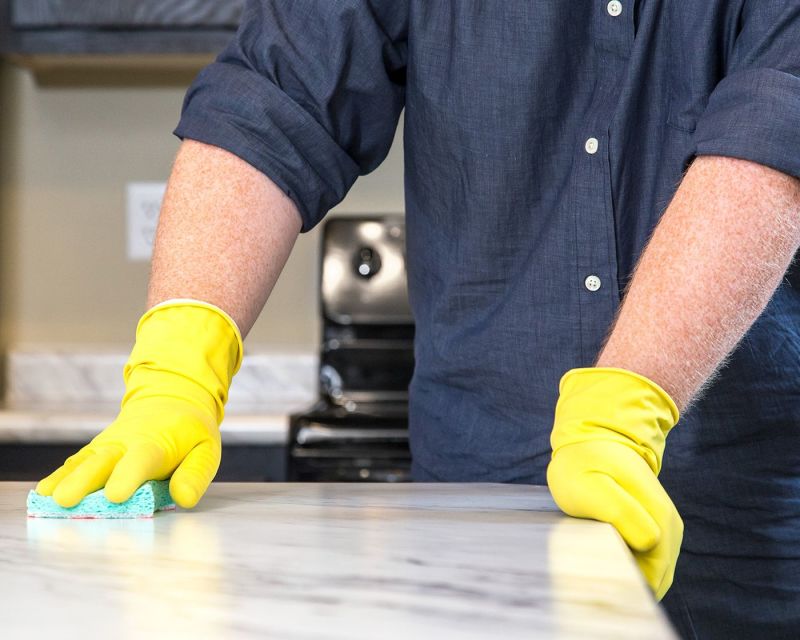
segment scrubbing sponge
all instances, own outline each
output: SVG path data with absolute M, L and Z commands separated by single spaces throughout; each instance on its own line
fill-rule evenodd
M 141 486 L 128 500 L 122 503 L 113 503 L 106 498 L 102 489 L 85 496 L 78 505 L 66 509 L 57 504 L 51 496 L 41 496 L 31 489 L 27 499 L 27 513 L 28 517 L 53 518 L 82 518 L 86 519 L 141 518 L 153 517 L 154 511 L 169 510 L 177 508 L 169 494 L 169 481 L 148 481 Z

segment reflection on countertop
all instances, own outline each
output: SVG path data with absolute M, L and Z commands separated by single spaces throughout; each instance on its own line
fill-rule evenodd
M 159 513 L 154 519 L 125 521 L 41 520 L 24 517 L 28 483 L 0 483 L 0 601 L 4 603 L 3 630 L 12 637 L 125 637 L 240 638 L 261 637 L 298 639 L 423 638 L 675 638 L 620 538 L 609 525 L 564 517 L 555 507 L 545 487 L 486 484 L 390 485 L 362 484 L 214 484 L 196 510 Z

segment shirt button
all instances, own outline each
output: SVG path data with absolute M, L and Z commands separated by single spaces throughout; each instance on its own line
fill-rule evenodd
M 599 144 L 597 138 L 591 137 L 585 141 L 585 149 L 588 154 L 594 154 L 597 152 Z
M 607 5 L 607 10 L 609 14 L 613 17 L 619 16 L 622 12 L 622 3 L 618 0 L 610 0 Z
M 599 277 L 595 275 L 590 275 L 585 278 L 584 284 L 587 290 L 594 292 L 600 289 L 601 285 L 601 281 Z

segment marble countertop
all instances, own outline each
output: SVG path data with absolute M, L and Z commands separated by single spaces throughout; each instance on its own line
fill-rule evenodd
M 12 443 L 37 444 L 84 444 L 112 422 L 117 413 L 118 407 L 102 407 L 80 410 L 72 408 L 50 408 L 39 409 L 10 409 L 0 410 L 0 445 Z M 310 403 L 304 402 L 286 406 L 276 405 L 266 407 L 260 412 L 228 414 L 220 427 L 223 445 L 285 445 L 288 438 L 289 414 L 307 409 Z
M 625 544 L 610 525 L 562 516 L 543 487 L 479 484 L 214 484 L 197 509 L 158 513 L 152 520 L 50 520 L 25 517 L 25 497 L 32 483 L 0 483 L 0 599 L 5 637 L 116 638 L 166 637 L 199 640 L 209 638 L 271 638 L 292 640 L 550 638 L 676 638 L 645 585 Z

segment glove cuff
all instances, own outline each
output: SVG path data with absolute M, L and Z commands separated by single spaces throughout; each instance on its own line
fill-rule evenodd
M 634 449 L 648 464 L 657 475 L 660 471 L 666 436 L 679 420 L 679 411 L 671 397 L 656 383 L 641 375 L 624 369 L 595 367 L 574 369 L 563 375 L 559 386 L 560 396 L 556 409 L 555 426 L 550 438 L 554 453 L 561 447 L 585 440 L 602 438 L 619 442 Z
M 155 312 L 164 308 L 185 307 L 192 307 L 208 309 L 221 317 L 230 327 L 235 339 L 237 347 L 237 354 L 234 359 L 234 365 L 231 374 L 231 378 L 238 372 L 242 364 L 244 349 L 243 340 L 240 329 L 237 324 L 229 314 L 219 307 L 210 303 L 199 300 L 187 298 L 174 298 L 159 303 L 150 308 L 140 319 L 137 325 L 136 335 L 138 340 L 140 330 L 144 322 Z
M 124 377 L 127 389 L 122 406 L 132 399 L 168 393 L 194 402 L 215 414 L 218 425 L 222 420 L 230 383 L 241 365 L 243 354 L 242 334 L 230 316 L 212 304 L 190 299 L 174 299 L 154 306 L 142 316 L 137 326 L 136 342 L 124 370 Z

